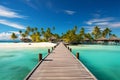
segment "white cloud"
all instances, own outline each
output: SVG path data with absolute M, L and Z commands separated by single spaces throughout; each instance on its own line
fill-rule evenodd
M 21 34 L 17 31 L 7 31 L 10 33 L 15 33 L 17 35 Z
M 92 26 L 84 26 L 85 30 L 88 30 L 85 32 L 92 32 L 92 31 L 94 27 Z
M 99 26 L 100 30 L 103 30 L 107 27 L 113 30 L 115 29 L 119 29 L 120 27 L 120 21 L 118 21 L 113 17 L 107 17 L 105 18 L 94 18 L 89 20 L 85 22 L 87 25 L 85 27 L 88 32 L 92 32 L 92 31 L 95 26 Z M 97 16 L 97 15 L 96 14 L 96 16 Z M 99 15 L 98 14 L 98 16 L 99 16 Z
M 65 13 L 69 15 L 72 15 L 76 13 L 75 11 L 68 10 L 64 10 Z
M 107 18 L 96 19 L 92 19 L 86 22 L 88 25 L 91 25 L 95 23 L 102 22 L 112 21 L 114 19 L 111 17 L 109 17 Z
M 86 32 L 92 33 L 93 30 L 95 26 L 85 26 L 85 29 L 88 31 Z M 104 30 L 106 27 L 107 26 L 99 26 L 100 30 Z
M 38 10 L 38 9 L 37 5 L 32 2 L 32 0 L 25 0 L 25 2 L 26 4 L 34 9 Z
M 12 34 L 4 32 L 3 32 L 1 33 L 0 34 L 0 40 L 10 40 L 10 35 Z
M 9 32 L 4 32 L 0 33 L 0 40 L 11 40 L 11 34 L 14 32 L 17 36 L 18 34 L 18 39 L 20 39 L 19 36 L 20 36 L 18 32 L 16 31 L 7 31 Z
M 24 16 L 20 15 L 11 9 L 4 6 L 0 5 L 0 16 L 10 18 L 24 18 Z
M 106 25 L 106 27 L 115 28 L 119 28 L 120 26 L 120 22 L 99 22 L 101 23 L 97 23 L 93 24 L 96 25 L 105 27 Z
M 86 22 L 87 26 L 87 28 L 86 26 L 87 30 L 91 32 L 91 31 L 95 26 L 99 26 L 101 29 L 102 30 L 106 28 L 107 27 L 112 28 L 110 29 L 116 28 L 120 28 L 120 22 L 115 21 L 115 19 L 111 17 L 107 17 L 109 18 L 104 18 L 92 19 Z
M 6 20 L 0 20 L 0 24 L 6 25 L 14 28 L 21 29 L 25 29 L 25 26 L 19 24 L 14 22 L 10 22 Z
M 109 26 L 116 28 L 120 28 L 120 22 L 116 22 L 109 24 Z
M 95 25 L 109 25 L 111 23 L 107 22 L 99 22 L 97 23 L 93 24 Z

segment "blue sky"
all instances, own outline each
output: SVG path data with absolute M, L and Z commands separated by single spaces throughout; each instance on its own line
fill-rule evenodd
M 13 31 L 14 32 L 17 34 L 20 34 L 17 32 L 21 29 L 23 29 L 24 30 L 27 26 L 36 27 L 40 30 L 41 27 L 48 28 L 46 27 L 51 27 L 51 29 L 54 25 L 56 28 L 57 29 L 53 32 L 55 33 L 57 33 L 61 34 L 61 33 L 73 28 L 76 24 L 80 30 L 81 27 L 84 27 L 86 31 L 87 32 L 91 32 L 91 31 L 95 25 L 100 26 L 101 29 L 103 29 L 106 27 L 108 27 L 112 29 L 112 33 L 114 33 L 118 35 L 119 37 L 120 33 L 120 0 L 0 0 L 0 40 L 3 40 L 10 39 L 10 35 Z

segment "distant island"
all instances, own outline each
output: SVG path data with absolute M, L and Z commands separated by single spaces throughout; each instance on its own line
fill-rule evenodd
M 34 27 L 36 28 L 32 28 L 28 26 L 25 31 L 19 30 L 19 31 L 21 38 L 20 40 L 23 42 L 51 42 L 55 43 L 60 41 L 64 41 L 65 43 L 72 44 L 80 44 L 85 43 L 83 44 L 88 43 L 86 44 L 100 43 L 104 44 L 105 43 L 112 42 L 119 43 L 120 41 L 119 37 L 118 39 L 117 36 L 114 34 L 113 34 L 111 29 L 107 27 L 103 30 L 101 30 L 99 26 L 95 26 L 92 31 L 91 33 L 87 33 L 85 32 L 85 28 L 82 27 L 79 31 L 77 26 L 74 26 L 74 28 L 69 30 L 64 33 L 61 33 L 61 35 L 51 32 L 55 30 L 55 27 L 52 28 L 52 29 L 48 27 L 46 30 L 43 28 L 37 29 L 39 28 Z M 14 40 L 18 38 L 18 37 L 19 36 L 14 33 L 12 33 L 11 38 Z

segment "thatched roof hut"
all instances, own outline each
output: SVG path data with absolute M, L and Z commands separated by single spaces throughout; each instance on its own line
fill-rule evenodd
M 95 40 L 96 42 L 96 43 L 100 44 L 104 44 L 108 43 L 108 39 L 104 37 L 101 37 Z
M 21 41 L 24 42 L 32 42 L 32 40 L 28 38 L 22 38 Z
M 101 38 L 96 39 L 96 41 L 107 41 L 108 39 L 104 37 L 99 37 Z
M 91 39 L 85 38 L 84 37 L 84 41 L 89 41 Z
M 120 41 L 120 39 L 114 36 L 111 36 L 109 39 L 109 41 Z
M 87 42 L 87 44 L 91 43 L 91 40 L 90 39 L 85 37 L 84 40 L 85 45 Z
M 56 37 L 53 36 L 48 39 L 50 42 L 56 42 Z

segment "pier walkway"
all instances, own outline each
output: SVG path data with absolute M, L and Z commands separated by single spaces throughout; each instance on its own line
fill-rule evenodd
M 36 67 L 25 79 L 26 80 L 97 80 L 91 72 L 80 62 L 77 58 L 73 56 L 71 52 L 65 47 L 63 43 L 60 43 L 45 59 L 39 63 Z

